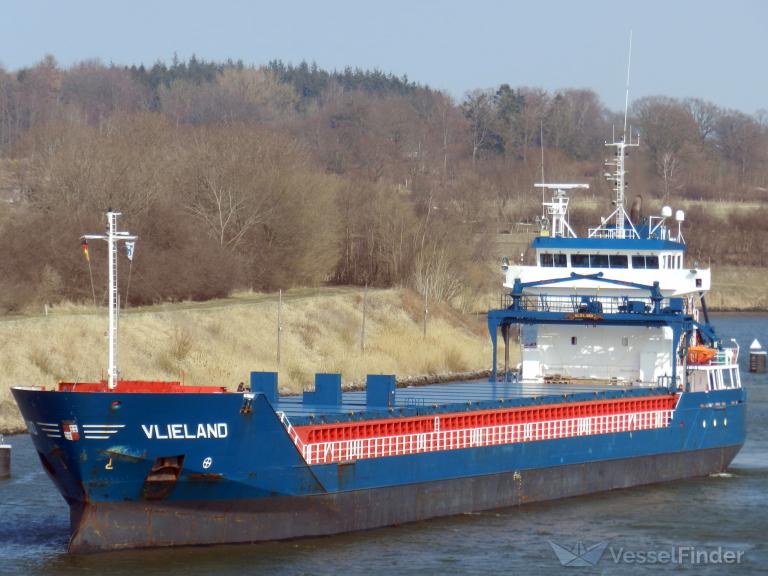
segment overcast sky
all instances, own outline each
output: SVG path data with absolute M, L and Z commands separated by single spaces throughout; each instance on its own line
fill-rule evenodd
M 323 68 L 375 67 L 448 92 L 458 99 L 473 88 L 489 88 L 505 82 L 515 86 L 538 86 L 550 90 L 573 87 L 594 89 L 614 111 L 623 109 L 629 30 L 634 30 L 632 62 L 631 99 L 656 93 L 676 97 L 695 96 L 750 113 L 768 107 L 768 1 L 752 0 L 642 0 L 609 2 L 600 0 L 455 1 L 384 0 L 230 1 L 167 0 L 110 2 L 103 0 L 61 1 L 9 0 L 0 9 L 0 64 L 9 71 L 36 63 L 46 52 L 54 55 L 63 67 L 91 57 L 119 64 L 151 64 L 160 59 L 170 61 L 174 53 L 184 60 L 193 54 L 209 60 L 238 59 L 257 65 L 277 58 L 287 62 L 314 61 Z

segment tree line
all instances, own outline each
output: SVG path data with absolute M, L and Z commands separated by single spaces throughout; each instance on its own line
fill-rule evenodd
M 275 61 L 259 68 L 232 61 L 217 63 L 194 58 L 145 66 L 117 66 L 89 60 L 64 69 L 49 55 L 34 66 L 15 71 L 0 70 L 0 191 L 5 201 L 0 209 L 0 307 L 12 311 L 37 302 L 90 298 L 89 271 L 76 247 L 80 233 L 101 228 L 104 210 L 111 206 L 125 213 L 124 225 L 142 237 L 131 273 L 130 300 L 135 303 L 219 297 L 236 288 L 268 289 L 325 283 L 411 285 L 437 299 L 466 298 L 497 281 L 487 264 L 496 256 L 492 235 L 538 213 L 539 197 L 531 185 L 540 178 L 590 181 L 592 194 L 609 204 L 611 191 L 602 178 L 605 141 L 624 117 L 606 108 L 594 92 L 582 88 L 550 92 L 507 84 L 467 93 L 459 103 L 444 93 L 379 70 L 326 71 L 308 63 L 293 65 Z M 764 113 L 749 115 L 694 98 L 681 100 L 659 96 L 640 99 L 631 106 L 631 124 L 641 137 L 641 151 L 630 161 L 632 190 L 659 204 L 677 201 L 762 202 L 768 190 L 768 127 Z M 706 235 L 692 235 L 693 248 L 708 252 Z M 729 261 L 747 262 L 731 254 L 734 241 L 720 248 Z M 692 211 L 703 222 L 709 214 Z

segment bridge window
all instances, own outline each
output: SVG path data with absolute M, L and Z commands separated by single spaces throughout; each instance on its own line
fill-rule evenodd
M 632 256 L 632 268 L 641 269 L 659 269 L 659 261 L 658 256 Z
M 625 255 L 610 255 L 609 260 L 610 258 L 610 268 L 628 268 L 628 257 Z
M 609 259 L 608 255 L 594 255 L 594 254 L 590 256 L 590 267 L 595 268 L 609 268 Z
M 590 264 L 589 263 L 589 255 L 581 254 L 571 254 L 571 266 L 575 268 L 588 268 Z
M 543 267 L 567 267 L 567 256 L 564 254 L 554 254 L 544 253 L 540 255 L 540 265 Z

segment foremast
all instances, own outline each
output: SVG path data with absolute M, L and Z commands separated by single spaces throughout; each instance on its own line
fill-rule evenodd
M 127 232 L 118 230 L 117 219 L 123 214 L 115 212 L 110 209 L 106 212 L 107 222 L 106 234 L 87 234 L 80 237 L 86 240 L 94 239 L 107 241 L 108 250 L 108 314 L 109 318 L 108 339 L 108 389 L 114 389 L 117 385 L 119 376 L 118 359 L 118 337 L 119 315 L 118 266 L 118 251 L 119 243 L 135 241 L 138 237 Z

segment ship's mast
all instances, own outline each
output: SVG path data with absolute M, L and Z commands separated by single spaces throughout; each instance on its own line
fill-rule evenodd
M 626 148 L 639 146 L 639 138 L 632 142 L 631 128 L 627 139 L 627 135 L 618 141 L 605 144 L 607 146 L 616 148 L 615 158 L 606 162 L 606 165 L 613 168 L 613 171 L 607 175 L 608 180 L 614 183 L 615 201 L 616 208 L 611 216 L 615 217 L 615 230 L 617 238 L 622 238 L 631 237 L 634 232 L 632 224 L 627 215 L 625 206 L 626 190 L 626 176 L 625 161 L 627 153 Z M 627 221 L 630 221 L 630 227 L 626 228 Z
M 118 274 L 118 247 L 120 241 L 135 241 L 137 237 L 125 231 L 117 231 L 117 220 L 121 213 L 110 210 L 106 213 L 107 219 L 107 234 L 90 234 L 84 235 L 80 238 L 106 240 L 108 247 L 108 264 L 109 324 L 108 337 L 109 341 L 108 350 L 108 385 L 110 389 L 115 389 L 119 378 L 118 359 L 118 333 L 119 311 Z
M 636 231 L 626 212 L 625 206 L 626 186 L 626 176 L 625 161 L 627 153 L 627 148 L 639 146 L 639 136 L 633 142 L 631 125 L 628 128 L 628 113 L 630 78 L 632 41 L 632 34 L 630 30 L 629 50 L 625 96 L 625 111 L 622 137 L 619 141 L 614 137 L 613 142 L 606 142 L 606 146 L 616 148 L 615 158 L 604 163 L 613 170 L 605 175 L 614 184 L 615 200 L 615 210 L 604 222 L 614 218 L 615 222 L 615 237 L 624 238 L 636 236 Z M 602 226 L 595 231 L 605 231 Z M 629 228 L 625 225 L 630 222 Z

